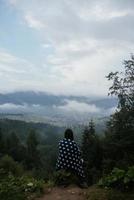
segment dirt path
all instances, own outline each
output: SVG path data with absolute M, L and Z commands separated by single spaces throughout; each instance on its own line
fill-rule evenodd
M 52 191 L 50 191 L 41 198 L 37 200 L 86 200 L 85 196 L 86 192 L 85 192 L 86 190 L 78 188 L 79 187 L 73 186 L 69 186 L 71 187 L 63 188 L 56 187 L 52 189 L 50 190 Z

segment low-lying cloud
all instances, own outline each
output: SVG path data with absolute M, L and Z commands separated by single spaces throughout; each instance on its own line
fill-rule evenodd
M 22 111 L 28 108 L 26 104 L 22 105 L 18 105 L 11 103 L 4 103 L 6 104 L 1 104 L 0 106 L 0 110 L 1 112 L 4 111 L 2 112 L 7 111 L 18 111 L 16 110 Z
M 92 105 L 82 102 L 74 101 L 66 100 L 66 104 L 62 106 L 57 106 L 57 108 L 63 111 L 72 112 L 87 113 L 100 113 L 101 109 L 96 106 L 97 105 L 92 104 Z
M 64 114 L 64 116 L 74 114 L 72 113 L 77 113 L 80 115 L 84 115 L 84 114 L 88 115 L 88 113 L 91 117 L 91 115 L 95 116 L 100 115 L 106 116 L 111 114 L 115 112 L 116 108 L 117 107 L 113 107 L 105 109 L 100 107 L 98 107 L 94 104 L 90 104 L 73 100 L 65 100 L 64 103 L 64 105 L 62 105 L 56 106 L 58 105 L 45 106 L 37 104 L 29 104 L 25 103 L 21 105 L 17 104 L 9 103 L 5 103 L 0 105 L 0 112 L 3 113 L 25 113 L 43 115 L 48 115 L 52 116 L 57 115 Z

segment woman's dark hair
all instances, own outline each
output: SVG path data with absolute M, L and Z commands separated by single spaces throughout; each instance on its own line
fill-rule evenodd
M 70 129 L 66 129 L 64 135 L 65 138 L 67 139 L 74 140 L 73 131 Z

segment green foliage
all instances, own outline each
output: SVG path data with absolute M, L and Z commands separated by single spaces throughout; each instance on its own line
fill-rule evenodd
M 37 148 L 38 144 L 39 144 L 38 141 L 36 133 L 34 130 L 31 130 L 27 138 L 27 155 L 26 162 L 28 169 L 38 168 L 41 164 L 40 161 L 40 157 L 39 152 Z
M 11 120 L 0 120 L 0 125 L 2 129 L 0 127 L 0 158 L 4 156 L 4 155 L 8 155 L 20 164 L 22 165 L 25 170 L 30 170 L 32 174 L 35 178 L 44 178 L 45 180 L 52 179 L 53 173 L 55 169 L 55 165 L 56 161 L 57 153 L 58 136 L 60 128 L 45 124 L 41 124 L 29 123 L 19 121 Z M 38 127 L 38 135 L 36 131 L 36 130 Z M 22 139 L 22 136 L 24 136 L 25 140 Z M 31 125 L 31 131 L 29 131 L 30 127 Z M 26 129 L 26 132 L 22 131 Z
M 57 171 L 54 176 L 54 179 L 55 185 L 61 186 L 59 185 L 67 185 L 75 183 L 78 183 L 78 178 L 75 174 L 64 170 L 59 170 L 61 171 Z
M 43 186 L 43 181 L 39 181 L 32 178 L 26 177 L 16 177 L 10 174 L 11 175 L 6 176 L 5 178 L 1 179 L 0 184 L 0 199 L 5 200 L 25 200 L 40 194 L 43 193 L 43 189 L 44 185 Z
M 0 168 L 2 172 L 2 168 L 3 169 L 6 175 L 10 173 L 11 173 L 16 176 L 19 176 L 23 174 L 23 169 L 22 165 L 14 161 L 13 158 L 7 155 L 3 156 L 0 160 Z
M 49 189 L 54 187 L 55 185 L 55 184 L 54 180 L 48 180 L 48 181 L 44 183 L 44 187 L 46 188 L 50 188 Z
M 2 130 L 0 127 L 0 155 L 3 154 L 4 150 L 4 143 Z
M 81 146 L 82 151 L 82 155 L 84 159 L 85 169 L 85 171 L 87 179 L 88 184 L 90 185 L 96 182 L 97 178 L 100 177 L 101 166 L 102 158 L 102 150 L 100 141 L 98 137 L 95 133 L 95 126 L 93 121 L 91 120 L 88 127 L 86 127 L 83 133 L 82 144 L 82 148 Z
M 111 159 L 111 161 L 114 161 L 114 165 L 117 167 L 123 167 L 125 168 L 129 166 L 134 164 L 134 153 L 133 149 L 134 143 L 134 125 L 133 127 L 134 121 L 134 110 L 130 111 L 132 112 L 128 111 L 121 110 L 117 112 L 111 117 L 111 118 L 108 124 L 108 128 L 106 134 L 106 136 L 104 142 L 104 159 L 107 160 Z M 111 168 L 113 167 L 112 165 Z
M 25 147 L 20 140 L 17 134 L 16 133 L 12 131 L 7 137 L 6 134 L 3 142 L 4 146 L 4 154 L 7 154 L 11 156 L 15 161 L 22 162 L 24 163 L 25 158 L 26 154 L 26 149 Z
M 124 61 L 124 70 L 120 72 L 116 72 L 114 73 L 112 72 L 107 76 L 108 80 L 112 81 L 112 85 L 109 89 L 109 95 L 113 95 L 117 97 L 118 99 L 118 108 L 116 111 L 111 117 L 107 125 L 106 136 L 104 140 L 103 151 L 103 168 L 111 170 L 113 167 L 124 168 L 124 169 L 130 166 L 134 165 L 134 149 L 133 151 L 134 143 L 134 90 L 134 56 L 132 55 L 130 59 Z
M 32 176 L 24 176 L 24 171 L 22 165 L 17 162 L 13 160 L 13 158 L 7 155 L 4 155 L 0 160 L 0 199 L 5 200 L 24 200 L 28 199 L 36 194 L 39 194 L 43 192 L 43 181 L 35 180 L 37 179 L 32 178 Z
M 129 184 L 133 182 L 134 184 L 134 166 L 130 167 L 129 166 L 127 173 L 125 175 L 124 182 L 125 184 Z
M 57 144 L 49 145 L 40 145 L 38 149 L 39 149 L 40 153 L 41 160 L 42 164 L 42 168 L 38 170 L 38 173 L 37 171 L 36 169 L 36 173 L 39 177 L 43 177 L 45 180 L 52 179 L 54 174 L 56 162 L 58 151 L 57 152 L 58 148 L 57 147 L 58 141 Z
M 134 166 L 130 167 L 129 168 L 129 169 L 125 171 L 125 170 L 120 169 L 116 168 L 114 168 L 110 174 L 106 176 L 101 179 L 100 180 L 98 184 L 99 186 L 111 188 L 110 187 L 116 188 L 122 190 L 132 190 L 134 186 Z
M 26 143 L 27 137 L 29 133 L 29 130 L 38 130 L 39 140 L 42 144 L 55 144 L 55 140 L 57 142 L 60 134 L 60 137 L 62 132 L 63 134 L 64 128 L 62 127 L 60 127 L 52 125 L 41 123 L 28 122 L 17 120 L 4 119 L 0 119 L 0 127 L 2 131 L 3 135 L 7 137 L 11 132 L 15 132 L 18 136 L 20 140 L 22 143 Z
M 131 55 L 131 58 L 129 60 L 125 60 L 123 64 L 124 66 L 124 71 L 120 72 L 116 72 L 114 73 L 112 72 L 107 76 L 108 80 L 112 80 L 113 82 L 112 86 L 109 89 L 109 95 L 113 95 L 117 96 L 119 101 L 118 102 L 118 107 L 121 109 L 132 110 L 134 106 L 134 55 Z
M 27 140 L 27 144 L 28 150 L 31 154 L 32 152 L 33 154 L 34 150 L 35 152 L 38 144 L 38 140 L 36 134 L 37 133 L 33 130 L 31 130 L 29 134 Z

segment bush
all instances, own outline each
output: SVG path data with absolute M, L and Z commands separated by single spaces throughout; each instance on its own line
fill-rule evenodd
M 25 200 L 30 198 L 28 197 L 34 197 L 32 196 L 38 195 L 42 193 L 43 193 L 43 189 L 44 185 L 42 181 L 39 181 L 33 178 L 25 177 L 16 177 L 10 174 L 6 177 L 2 179 L 1 178 L 0 187 L 0 199 L 5 200 Z
M 16 176 L 19 176 L 23 174 L 23 169 L 22 165 L 14 161 L 13 158 L 7 155 L 3 156 L 0 160 L 0 169 L 1 169 L 0 171 L 2 171 L 3 168 L 5 173 L 6 174 L 11 173 Z
M 54 176 L 54 179 L 55 185 L 61 186 L 59 185 L 67 185 L 75 183 L 78 183 L 78 179 L 77 175 L 74 174 L 65 170 L 61 170 L 57 172 L 56 172 Z
M 128 170 L 125 175 L 124 179 L 124 183 L 126 186 L 128 188 L 132 190 L 134 186 L 134 166 L 130 167 L 129 166 Z
M 17 180 L 15 180 L 15 178 L 11 176 L 7 177 L 9 178 L 2 179 L 2 180 L 0 184 L 0 199 L 5 200 L 22 200 L 26 199 L 26 195 L 23 189 L 21 181 L 20 182 Z
M 116 188 L 122 190 L 132 190 L 134 186 L 134 166 L 131 167 L 129 167 L 127 171 L 120 169 L 116 168 L 115 167 L 112 171 L 109 176 L 104 177 L 101 179 L 100 180 L 98 184 L 100 186 L 108 188 L 111 187 Z

